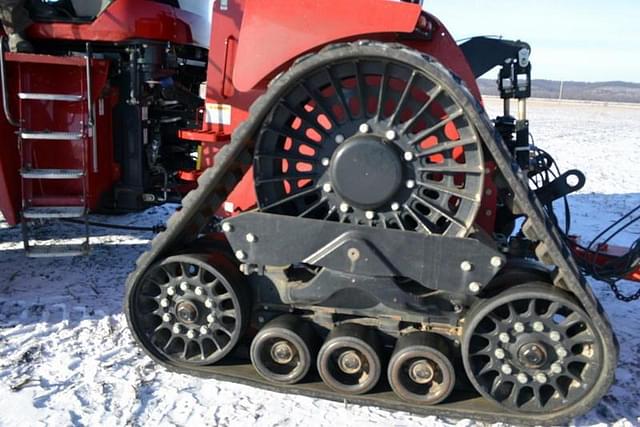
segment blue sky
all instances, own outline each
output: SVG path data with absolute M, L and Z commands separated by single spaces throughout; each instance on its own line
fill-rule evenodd
M 522 0 L 518 1 L 492 0 L 424 0 L 424 8 L 442 20 L 457 40 L 476 35 L 501 35 L 507 38 L 524 40 L 532 45 L 532 59 L 534 78 L 583 81 L 601 81 L 620 80 L 640 83 L 640 0 Z

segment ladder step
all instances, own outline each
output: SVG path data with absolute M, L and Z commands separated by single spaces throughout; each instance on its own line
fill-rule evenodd
M 52 101 L 71 102 L 77 102 L 83 100 L 85 96 L 79 95 L 53 94 L 49 93 L 19 93 L 18 95 L 19 99 L 24 100 Z
M 78 179 L 83 177 L 85 173 L 81 170 L 71 169 L 23 169 L 21 172 L 21 176 L 26 179 L 38 179 L 57 180 Z
M 84 256 L 90 254 L 89 245 L 85 243 L 81 244 L 75 245 L 63 245 L 41 246 L 29 246 L 26 252 L 27 257 L 34 258 L 56 258 L 71 257 Z
M 23 217 L 27 219 L 48 219 L 71 218 L 83 218 L 86 214 L 86 209 L 82 206 L 50 206 L 46 207 L 32 207 L 28 208 L 23 211 Z
M 79 132 L 60 132 L 38 131 L 20 131 L 20 137 L 24 140 L 50 140 L 63 141 L 82 140 L 84 137 L 83 133 Z

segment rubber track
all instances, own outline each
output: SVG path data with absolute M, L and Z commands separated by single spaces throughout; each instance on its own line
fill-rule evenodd
M 249 119 L 236 129 L 229 144 L 222 149 L 216 157 L 214 166 L 206 171 L 198 181 L 198 188 L 185 196 L 182 209 L 169 220 L 166 230 L 154 239 L 149 250 L 138 258 L 136 269 L 128 277 L 126 295 L 152 264 L 186 247 L 195 240 L 211 218 L 252 164 L 253 136 L 272 107 L 285 92 L 289 83 L 307 71 L 323 64 L 369 50 L 420 68 L 427 62 L 436 81 L 448 89 L 476 127 L 487 151 L 491 154 L 513 193 L 517 207 L 527 218 L 523 230 L 528 238 L 539 243 L 535 253 L 544 264 L 557 266 L 554 278 L 554 284 L 573 293 L 591 317 L 603 341 L 605 352 L 601 377 L 590 393 L 582 401 L 566 410 L 553 414 L 526 415 L 509 413 L 479 398 L 427 407 L 401 402 L 388 393 L 382 397 L 378 394 L 355 397 L 345 397 L 330 391 L 322 384 L 288 387 L 275 387 L 258 378 L 249 365 L 215 366 L 195 369 L 172 366 L 152 355 L 155 360 L 174 371 L 205 377 L 212 377 L 278 391 L 291 392 L 321 398 L 431 415 L 479 419 L 520 424 L 561 424 L 585 412 L 596 405 L 612 384 L 618 357 L 618 344 L 609 321 L 587 282 L 581 274 L 570 251 L 533 192 L 529 190 L 524 174 L 515 163 L 484 109 L 456 76 L 434 59 L 404 45 L 383 43 L 372 41 L 361 41 L 353 43 L 342 43 L 327 46 L 318 53 L 301 57 L 289 70 L 272 81 L 267 92 L 256 101 L 250 110 Z M 128 317 L 128 299 L 124 307 Z

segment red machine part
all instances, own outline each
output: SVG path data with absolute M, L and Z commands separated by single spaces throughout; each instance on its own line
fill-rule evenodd
M 607 244 L 599 244 L 596 250 L 589 250 L 580 245 L 579 237 L 573 235 L 570 240 L 572 253 L 575 257 L 585 263 L 594 265 L 600 267 L 604 267 L 609 266 L 617 260 L 627 255 L 629 249 L 624 247 Z M 631 281 L 640 282 L 640 264 L 638 264 L 634 270 L 627 274 L 626 279 Z

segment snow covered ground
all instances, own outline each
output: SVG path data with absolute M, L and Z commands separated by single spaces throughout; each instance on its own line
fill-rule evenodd
M 134 345 L 121 310 L 124 282 L 138 255 L 143 251 L 151 236 L 144 233 L 125 234 L 95 229 L 93 254 L 87 258 L 63 260 L 33 260 L 24 258 L 19 229 L 9 228 L 0 216 L 0 425 L 231 425 L 238 426 L 305 425 L 348 426 L 475 425 L 473 420 L 441 420 L 365 407 L 350 406 L 308 398 L 278 394 L 218 381 L 196 379 L 171 373 L 157 366 Z M 566 105 L 537 101 L 529 106 L 532 130 L 538 145 L 552 153 L 564 168 L 581 168 L 590 180 L 582 192 L 572 197 L 574 232 L 589 238 L 640 202 L 640 109 L 586 105 Z M 573 421 L 577 425 L 613 424 L 620 425 L 640 424 L 640 302 L 625 304 L 618 302 L 604 284 L 592 283 L 610 316 L 621 344 L 621 357 L 616 383 L 604 400 L 587 415 Z M 96 219 L 131 225 L 154 225 L 165 220 L 175 207 L 167 206 L 134 215 Z M 626 244 L 638 238 L 640 228 L 639 224 L 617 240 Z M 498 102 L 491 100 L 488 107 L 497 114 Z M 630 291 L 635 288 L 628 283 L 624 288 Z

